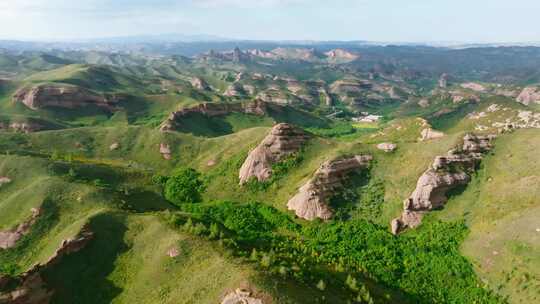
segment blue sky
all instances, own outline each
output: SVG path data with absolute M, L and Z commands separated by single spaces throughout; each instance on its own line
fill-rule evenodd
M 466 42 L 523 42 L 540 41 L 540 0 L 334 0 L 28 0 L 0 0 L 0 39 L 84 39 L 88 38 L 172 33 L 191 34 L 206 34 L 232 38 L 267 40 L 357 40 L 411 42 L 455 41 Z

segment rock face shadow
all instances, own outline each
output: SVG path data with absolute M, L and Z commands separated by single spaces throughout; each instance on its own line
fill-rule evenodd
M 105 213 L 92 218 L 89 224 L 89 229 L 95 233 L 94 239 L 81 251 L 64 257 L 60 263 L 43 273 L 44 280 L 49 287 L 55 291 L 51 303 L 57 303 L 102 304 L 109 303 L 122 292 L 122 288 L 110 281 L 107 277 L 114 270 L 116 258 L 129 248 L 124 241 L 124 235 L 127 229 L 125 225 L 123 216 L 111 213 Z

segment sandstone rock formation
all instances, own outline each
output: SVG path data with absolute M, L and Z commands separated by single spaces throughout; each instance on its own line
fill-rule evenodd
M 418 105 L 423 108 L 425 108 L 429 107 L 430 103 L 428 99 L 424 98 L 422 99 L 418 102 Z
M 373 87 L 373 84 L 366 80 L 351 78 L 347 78 L 345 79 L 337 80 L 330 85 L 330 92 L 338 97 L 342 102 L 353 105 L 355 104 L 362 103 L 364 100 L 363 95 L 372 92 L 370 91 Z M 381 92 L 385 92 L 386 89 L 379 87 Z
M 278 88 L 271 87 L 271 88 L 265 90 L 257 94 L 257 99 L 261 100 L 268 103 L 274 103 L 286 105 L 288 104 L 292 104 L 298 101 L 294 96 L 291 96 L 287 94 Z
M 431 128 L 426 128 L 421 131 L 421 136 L 419 139 L 419 141 L 424 141 L 441 138 L 445 136 L 446 135 L 442 132 L 434 130 Z
M 64 256 L 80 251 L 83 248 L 93 239 L 93 233 L 85 226 L 75 239 L 64 240 L 61 245 L 46 263 L 34 265 L 31 269 L 14 278 L 4 276 L 0 276 L 0 290 L 2 290 L 1 285 L 8 286 L 14 286 L 7 291 L 5 287 L 0 293 L 0 303 L 21 304 L 49 304 L 55 291 L 49 288 L 41 275 L 42 272 L 59 263 Z
M 492 147 L 491 142 L 495 136 L 477 136 L 469 134 L 464 137 L 462 146 L 448 152 L 446 156 L 437 156 L 429 169 L 425 171 L 419 179 L 416 188 L 409 198 L 404 201 L 404 210 L 401 216 L 391 222 L 392 233 L 396 234 L 407 228 L 414 228 L 421 224 L 422 217 L 424 213 L 434 209 L 442 208 L 446 203 L 448 199 L 446 195 L 451 189 L 468 184 L 472 174 L 483 157 L 483 153 L 489 151 Z
M 252 296 L 250 291 L 243 289 L 238 288 L 233 292 L 230 293 L 225 296 L 221 302 L 221 304 L 263 304 L 263 300 L 256 298 Z
M 25 121 L 14 122 L 12 121 L 0 121 L 0 131 L 11 131 L 15 132 L 28 133 L 40 131 L 46 129 L 46 126 L 32 118 L 25 118 Z
M 272 174 L 272 164 L 279 162 L 288 156 L 299 151 L 302 146 L 309 137 L 303 130 L 286 123 L 280 123 L 273 127 L 268 135 L 248 156 L 241 168 L 239 174 L 240 184 L 244 184 L 254 177 L 259 181 L 264 181 L 269 179 Z
M 8 177 L 3 176 L 1 177 L 0 178 L 0 187 L 4 185 L 4 184 L 8 184 L 11 183 L 12 180 Z
M 358 55 L 343 49 L 334 49 L 325 53 L 327 59 L 333 62 L 350 62 L 358 59 L 360 56 Z
M 237 83 L 234 83 L 230 85 L 224 93 L 223 95 L 226 96 L 231 97 L 235 97 L 239 98 L 244 97 L 247 95 L 247 92 L 245 91 L 243 86 Z
M 194 77 L 190 80 L 191 86 L 199 90 L 206 91 L 210 91 L 211 89 L 211 88 L 205 80 L 199 77 Z
M 345 178 L 353 171 L 367 167 L 372 159 L 371 155 L 358 155 L 353 157 L 337 159 L 323 163 L 310 180 L 300 188 L 297 194 L 289 200 L 287 206 L 289 210 L 294 210 L 298 217 L 308 220 L 312 220 L 319 218 L 325 220 L 329 219 L 333 216 L 333 212 L 329 206 L 329 201 L 342 186 Z
M 65 85 L 52 85 L 45 84 L 27 88 L 20 89 L 14 94 L 13 98 L 15 102 L 21 102 L 29 108 L 33 110 L 37 110 L 46 107 L 58 107 L 72 109 L 92 105 L 104 108 L 108 110 L 114 110 L 114 106 L 117 101 L 115 97 L 106 98 L 101 95 L 82 88 L 77 86 Z
M 19 240 L 30 231 L 31 226 L 34 224 L 41 213 L 41 209 L 37 208 L 31 208 L 32 215 L 29 219 L 24 222 L 20 224 L 15 228 L 11 230 L 5 231 L 0 231 L 0 249 L 7 249 L 11 248 L 15 246 L 18 240 Z
M 536 87 L 527 87 L 522 90 L 522 91 L 518 96 L 516 100 L 521 103 L 525 105 L 536 104 L 540 104 L 540 88 Z
M 388 153 L 391 152 L 395 151 L 397 149 L 397 145 L 392 143 L 381 143 L 377 145 L 377 149 L 381 150 Z
M 172 248 L 170 248 L 167 252 L 167 256 L 171 257 L 172 258 L 179 256 L 180 252 L 178 249 L 179 248 L 174 247 Z
M 478 83 L 470 82 L 466 83 L 462 83 L 460 86 L 463 88 L 472 90 L 476 92 L 484 92 L 486 91 L 486 87 Z
M 171 153 L 172 153 L 169 145 L 161 142 L 159 151 L 161 155 L 162 155 L 165 160 L 170 160 L 172 156 Z
M 182 123 L 183 118 L 193 114 L 201 114 L 209 117 L 224 116 L 233 113 L 254 114 L 252 115 L 262 116 L 266 115 L 271 111 L 280 111 L 282 108 L 278 105 L 269 103 L 259 100 L 255 100 L 255 101 L 243 103 L 203 103 L 191 108 L 187 108 L 171 113 L 166 121 L 163 122 L 160 128 L 163 132 L 176 130 Z
M 120 144 L 117 142 L 115 142 L 111 144 L 109 148 L 110 151 L 114 151 L 120 148 Z

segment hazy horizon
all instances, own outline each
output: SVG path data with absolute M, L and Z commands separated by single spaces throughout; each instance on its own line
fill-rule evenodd
M 540 2 L 529 0 L 516 0 L 511 3 L 503 0 L 480 0 L 473 3 L 463 0 L 436 2 L 425 0 L 414 0 L 403 3 L 391 0 L 369 1 L 335 0 L 331 2 L 319 0 L 262 0 L 257 2 L 237 0 L 115 0 L 82 0 L 75 3 L 65 0 L 19 0 L 0 4 L 0 40 L 42 41 L 51 40 L 81 40 L 148 35 L 178 34 L 192 36 L 203 35 L 242 40 L 305 41 L 357 41 L 423 43 L 457 42 L 462 43 L 527 43 L 540 41 L 537 29 L 540 25 L 536 13 L 540 8 Z

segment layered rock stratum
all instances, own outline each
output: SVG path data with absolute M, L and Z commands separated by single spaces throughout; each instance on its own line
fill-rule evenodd
M 166 121 L 162 123 L 160 130 L 164 132 L 169 131 L 174 131 L 182 124 L 182 120 L 192 114 L 201 114 L 209 117 L 224 116 L 233 113 L 240 113 L 261 116 L 267 115 L 271 110 L 280 110 L 282 106 L 269 103 L 259 100 L 243 103 L 203 103 L 191 108 L 187 108 L 171 113 Z
M 286 123 L 280 123 L 273 127 L 269 134 L 265 138 L 255 149 L 251 151 L 242 166 L 239 173 L 240 184 L 244 184 L 254 177 L 259 181 L 266 181 L 272 176 L 272 165 L 299 151 L 304 143 L 309 139 L 309 135 L 301 129 Z
M 85 226 L 78 235 L 74 238 L 62 241 L 61 245 L 49 259 L 43 264 L 38 264 L 34 266 L 29 270 L 16 277 L 0 276 L 0 303 L 19 304 L 49 304 L 55 291 L 50 288 L 42 277 L 42 273 L 57 264 L 66 256 L 81 250 L 93 239 L 94 234 Z
M 101 107 L 111 111 L 114 110 L 114 106 L 117 101 L 115 97 L 113 96 L 107 98 L 101 95 L 77 86 L 65 85 L 55 85 L 44 84 L 31 87 L 20 88 L 14 95 L 13 98 L 15 102 L 20 102 L 32 110 L 36 110 L 47 107 L 57 107 L 71 109 L 76 109 L 82 107 L 91 105 Z
M 447 192 L 457 187 L 466 185 L 470 182 L 472 174 L 483 157 L 484 153 L 491 150 L 494 136 L 479 136 L 468 134 L 463 138 L 463 144 L 447 153 L 447 155 L 436 157 L 433 163 L 421 176 L 418 181 L 415 189 L 409 198 L 404 201 L 404 209 L 402 215 L 391 222 L 392 233 L 396 234 L 407 228 L 414 228 L 421 224 L 423 214 L 432 210 L 442 208 L 448 201 Z
M 294 211 L 298 217 L 308 220 L 313 220 L 317 218 L 328 220 L 334 215 L 329 205 L 329 201 L 343 185 L 344 181 L 351 172 L 362 169 L 367 167 L 372 159 L 371 155 L 357 155 L 352 157 L 336 159 L 323 163 L 310 180 L 306 184 L 301 187 L 296 195 L 290 199 L 287 205 L 288 209 Z

